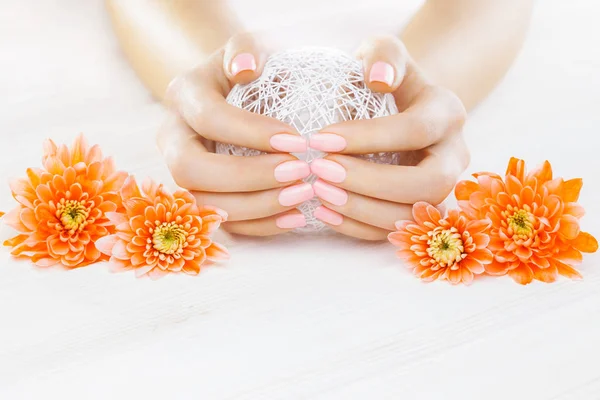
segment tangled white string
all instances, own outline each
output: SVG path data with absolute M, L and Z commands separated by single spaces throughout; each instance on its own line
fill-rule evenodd
M 397 113 L 397 109 L 392 95 L 371 92 L 365 85 L 360 62 L 338 50 L 325 48 L 306 48 L 281 52 L 269 57 L 261 77 L 248 85 L 238 85 L 233 88 L 227 98 L 227 103 L 252 112 L 272 117 L 291 125 L 306 139 L 325 126 L 343 121 L 376 118 Z M 313 217 L 313 210 L 321 204 L 315 197 L 297 207 L 306 218 L 307 226 L 295 230 L 301 232 L 313 232 L 325 230 L 325 225 Z M 217 153 L 239 156 L 255 156 L 263 153 L 257 150 L 228 144 L 217 143 Z M 378 153 L 358 156 L 377 163 L 399 164 L 399 153 Z M 293 154 L 300 159 L 309 162 L 326 154 L 310 148 L 307 153 Z M 311 183 L 317 179 L 312 175 L 304 180 Z

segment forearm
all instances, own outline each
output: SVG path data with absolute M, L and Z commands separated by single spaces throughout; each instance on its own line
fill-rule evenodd
M 204 60 L 206 56 L 225 43 L 229 37 L 238 32 L 238 25 L 221 1 L 205 0 L 105 0 L 117 36 L 127 57 L 139 77 L 157 98 L 162 98 L 169 82 L 176 76 Z
M 403 32 L 402 39 L 416 61 L 423 69 L 427 76 L 437 84 L 452 90 L 458 95 L 469 111 L 490 93 L 504 75 L 516 57 L 524 39 L 530 18 L 533 0 L 429 0 Z

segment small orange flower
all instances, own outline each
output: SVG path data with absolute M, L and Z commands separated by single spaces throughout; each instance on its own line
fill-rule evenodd
M 456 210 L 450 210 L 446 219 L 442 217 L 438 209 L 424 202 L 418 202 L 413 207 L 413 216 L 415 221 L 399 221 L 395 224 L 398 231 L 390 233 L 388 237 L 389 241 L 401 249 L 396 254 L 406 261 L 415 275 L 425 281 L 432 281 L 438 279 L 447 280 L 454 284 L 462 283 L 467 284 L 471 283 L 475 275 L 484 273 L 484 264 L 489 264 L 493 259 L 492 253 L 486 249 L 490 239 L 485 232 L 491 223 L 486 220 L 469 220 L 467 215 Z
M 228 258 L 228 252 L 223 246 L 212 241 L 209 236 L 217 230 L 222 222 L 226 221 L 227 215 L 224 211 L 213 207 L 199 207 L 194 197 L 188 191 L 180 190 L 172 194 L 163 187 L 149 180 L 144 183 L 141 192 L 135 180 L 132 176 L 126 182 L 121 191 L 122 200 L 125 208 L 124 212 L 114 212 L 106 214 L 116 226 L 117 232 L 98 241 L 96 246 L 101 252 L 110 256 L 111 263 L 116 271 L 134 269 L 138 277 L 146 275 L 155 280 L 171 272 L 182 272 L 192 275 L 197 275 L 202 265 L 207 261 L 211 262 Z
M 512 158 L 509 163 L 505 178 L 493 173 L 483 173 L 473 174 L 477 181 L 460 181 L 456 187 L 455 192 L 461 208 L 474 218 L 489 218 L 492 222 L 490 233 L 490 248 L 494 254 L 495 258 L 493 263 L 486 265 L 486 271 L 493 275 L 510 275 L 517 283 L 528 284 L 534 279 L 546 282 L 554 282 L 559 274 L 571 278 L 581 278 L 581 274 L 572 267 L 582 261 L 582 252 L 596 252 L 598 245 L 596 239 L 588 233 L 580 231 L 579 220 L 584 214 L 584 210 L 577 202 L 582 185 L 581 178 L 565 181 L 561 178 L 553 178 L 551 166 L 547 161 L 539 168 L 526 174 L 525 161 Z
M 84 266 L 102 259 L 102 254 L 96 249 L 94 244 L 97 239 L 113 232 L 114 228 L 106 216 L 106 212 L 115 212 L 121 205 L 118 192 L 128 174 L 116 170 L 112 159 L 103 157 L 98 146 L 89 147 L 81 134 L 70 148 L 63 145 L 59 147 L 49 140 L 45 144 L 43 163 L 46 169 L 28 169 L 26 178 L 14 180 L 11 184 L 12 195 L 20 205 L 4 216 L 3 221 L 21 233 L 3 244 L 12 248 L 12 255 L 31 258 L 36 265 L 45 267 L 60 264 L 70 268 Z

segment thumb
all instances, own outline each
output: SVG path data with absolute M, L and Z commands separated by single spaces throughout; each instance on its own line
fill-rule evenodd
M 228 41 L 224 49 L 223 64 L 223 69 L 229 81 L 233 84 L 246 84 L 258 78 L 262 72 L 267 56 L 265 49 L 258 43 L 256 37 L 250 34 L 241 34 L 233 37 Z
M 401 84 L 404 78 L 410 58 L 404 44 L 397 38 L 393 36 L 384 36 L 370 39 L 364 42 L 360 47 L 357 53 L 357 58 L 363 62 L 363 70 L 367 86 L 375 92 L 388 93 L 394 92 Z

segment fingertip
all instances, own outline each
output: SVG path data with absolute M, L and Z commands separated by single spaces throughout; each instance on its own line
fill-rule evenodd
M 228 68 L 228 74 L 231 82 L 235 84 L 244 84 L 249 83 L 256 79 L 259 75 L 257 58 L 254 54 L 247 52 L 237 54 L 232 58 Z

